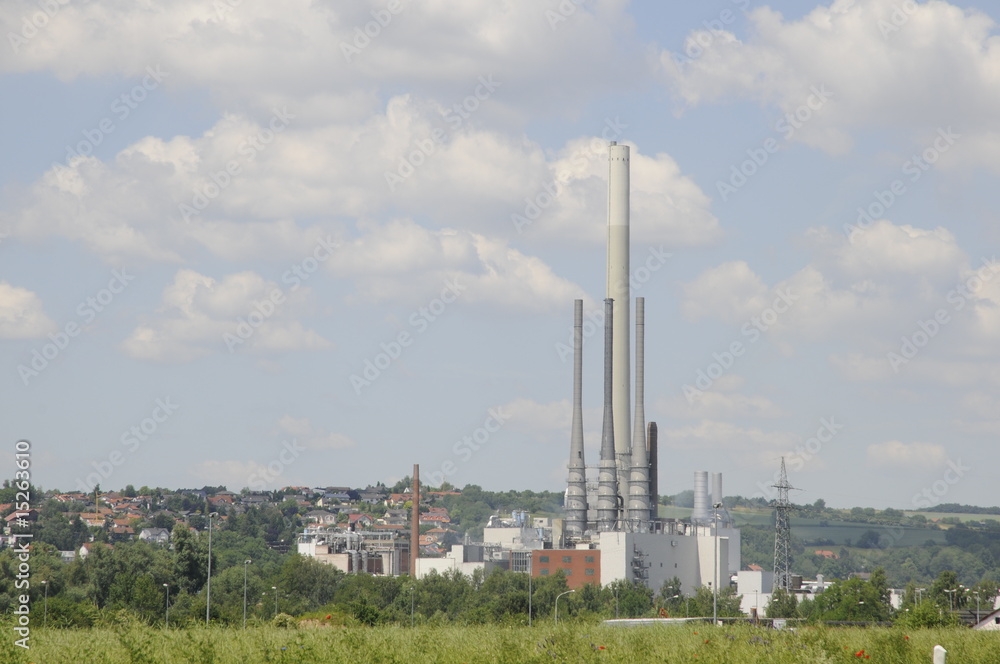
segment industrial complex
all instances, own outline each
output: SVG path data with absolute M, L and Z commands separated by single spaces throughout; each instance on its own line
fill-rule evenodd
M 604 304 L 604 402 L 602 435 L 598 465 L 586 465 L 583 430 L 583 300 L 574 301 L 573 398 L 564 518 L 533 518 L 525 512 L 493 517 L 483 530 L 483 542 L 456 544 L 442 557 L 420 557 L 417 526 L 419 494 L 418 468 L 414 473 L 412 530 L 409 543 L 401 532 L 346 532 L 320 527 L 309 530 L 300 538 L 299 552 L 332 563 L 347 572 L 398 574 L 408 570 L 419 578 L 431 572 L 489 570 L 496 567 L 543 576 L 562 571 L 571 589 L 590 583 L 604 585 L 621 580 L 640 583 L 656 591 L 676 576 L 688 593 L 700 586 L 719 589 L 738 582 L 752 597 L 753 606 L 765 606 L 772 587 L 773 573 L 741 569 L 740 533 L 722 502 L 722 474 L 699 471 L 693 473 L 694 508 L 689 521 L 658 517 L 657 423 L 645 421 L 644 397 L 645 298 L 636 297 L 634 326 L 630 288 L 630 148 L 613 142 L 609 146 L 607 286 Z M 635 370 L 631 371 L 631 341 L 633 333 Z

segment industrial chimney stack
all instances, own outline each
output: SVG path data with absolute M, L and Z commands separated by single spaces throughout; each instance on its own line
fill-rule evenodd
M 631 452 L 631 472 L 629 490 L 628 517 L 630 528 L 636 532 L 645 532 L 648 528 L 650 517 L 649 488 L 649 465 L 647 455 L 645 417 L 644 412 L 644 298 L 638 297 L 636 301 L 636 329 L 635 412 L 632 430 L 633 434 Z
M 630 375 L 630 254 L 630 147 L 611 142 L 609 146 L 609 166 L 607 276 L 606 298 L 614 300 L 613 391 L 612 401 L 615 425 L 615 450 L 619 486 L 627 488 L 632 464 L 630 459 L 631 431 Z
M 574 362 L 572 422 L 570 456 L 567 487 L 565 499 L 566 529 L 568 535 L 576 537 L 582 536 L 587 527 L 586 473 L 584 455 L 584 443 L 582 419 L 582 386 L 583 300 L 577 299 L 574 303 L 574 333 L 573 340 Z
M 612 404 L 613 327 L 612 317 L 614 308 L 613 299 L 605 299 L 604 405 L 604 417 L 599 468 L 598 505 L 598 519 L 599 529 L 603 531 L 614 531 L 618 522 L 620 496 L 618 490 L 618 476 L 615 455 L 614 414 Z

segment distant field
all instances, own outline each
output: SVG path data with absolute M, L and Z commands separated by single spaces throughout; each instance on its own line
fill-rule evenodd
M 928 540 L 944 544 L 946 535 L 943 530 L 918 528 L 899 528 L 865 523 L 855 523 L 815 518 L 800 518 L 793 515 L 789 518 L 793 536 L 803 540 L 811 541 L 821 539 L 832 540 L 835 544 L 823 546 L 845 546 L 849 539 L 853 545 L 867 530 L 874 530 L 882 536 L 882 545 L 913 546 L 924 545 Z M 771 526 L 773 522 L 773 514 L 771 510 L 763 509 L 737 509 L 730 512 L 738 526 Z M 690 517 L 692 509 L 672 506 L 660 506 L 660 516 L 682 519 Z M 978 518 L 968 520 L 982 520 L 982 515 L 953 515 Z M 922 513 L 930 519 L 932 513 Z M 819 525 L 827 520 L 829 525 Z M 932 518 L 940 518 L 936 513 Z M 945 513 L 939 516 L 952 516 Z
M 929 520 L 936 520 L 944 518 L 956 518 L 963 522 L 976 522 L 988 520 L 1000 521 L 1000 515 L 990 514 L 978 514 L 958 513 L 936 512 L 908 511 L 903 513 L 907 516 L 921 515 L 925 517 Z

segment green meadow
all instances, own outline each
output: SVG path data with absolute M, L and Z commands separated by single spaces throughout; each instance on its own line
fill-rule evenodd
M 556 625 L 550 622 L 532 627 L 514 626 L 469 627 L 419 625 L 415 628 L 404 626 L 291 627 L 253 626 L 247 629 L 194 627 L 165 630 L 127 621 L 116 628 L 32 630 L 30 651 L 15 647 L 9 635 L 0 648 L 0 661 L 19 664 L 33 662 L 49 664 L 213 664 L 300 663 L 403 664 L 492 662 L 505 663 L 588 663 L 683 662 L 742 664 L 843 663 L 864 661 L 873 664 L 930 664 L 935 644 L 947 648 L 949 664 L 996 663 L 1000 649 L 1000 632 L 975 632 L 966 628 L 934 629 L 800 627 L 794 630 L 775 630 L 745 625 L 713 627 L 707 624 L 663 625 L 628 628 L 575 622 Z

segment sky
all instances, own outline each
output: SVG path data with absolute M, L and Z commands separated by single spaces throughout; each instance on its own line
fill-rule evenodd
M 796 503 L 912 509 L 944 502 L 992 505 L 1000 455 L 1000 279 L 997 177 L 1000 173 L 1000 7 L 991 2 L 837 0 L 829 4 L 594 0 L 338 0 L 179 0 L 148 2 L 10 0 L 0 5 L 0 349 L 0 438 L 9 448 L 0 476 L 13 477 L 16 440 L 30 440 L 31 480 L 44 488 L 201 487 L 361 486 L 400 479 L 419 463 L 424 480 L 495 489 L 564 489 L 571 413 L 573 299 L 585 300 L 584 415 L 587 463 L 597 465 L 601 431 L 602 343 L 596 320 L 604 295 L 608 141 L 631 146 L 632 294 L 646 301 L 646 417 L 659 428 L 661 494 L 688 490 L 698 469 L 724 473 L 726 494 L 770 496 L 783 457 Z

